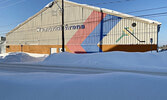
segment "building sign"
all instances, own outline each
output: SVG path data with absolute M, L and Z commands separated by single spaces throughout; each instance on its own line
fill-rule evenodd
M 37 32 L 48 32 L 61 31 L 62 30 L 62 26 L 52 26 L 43 28 L 39 27 L 37 28 Z M 75 25 L 69 26 L 68 24 L 66 25 L 65 26 L 65 30 L 72 30 L 85 29 L 85 25 Z

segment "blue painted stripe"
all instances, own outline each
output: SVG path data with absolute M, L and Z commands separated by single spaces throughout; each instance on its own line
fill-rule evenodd
M 113 28 L 113 27 L 117 25 L 118 23 L 122 18 L 116 16 L 110 15 L 106 15 L 105 19 L 104 17 L 103 19 L 93 31 L 94 32 L 90 33 L 90 35 L 85 39 L 81 45 L 85 50 L 87 52 L 101 52 L 102 50 L 98 47 L 98 43 L 103 40 L 103 39 Z

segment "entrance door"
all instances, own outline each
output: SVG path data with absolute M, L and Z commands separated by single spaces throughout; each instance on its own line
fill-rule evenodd
M 51 54 L 56 53 L 57 53 L 57 48 L 51 48 Z

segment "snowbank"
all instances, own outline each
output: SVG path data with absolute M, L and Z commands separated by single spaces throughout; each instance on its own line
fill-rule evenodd
M 166 100 L 167 98 L 167 85 L 166 87 L 167 81 L 167 77 L 153 76 L 135 74 L 125 73 L 112 73 L 106 74 L 84 75 L 74 75 L 46 73 L 14 74 L 16 73 L 10 74 L 4 73 L 0 73 L 0 100 Z
M 8 53 L 3 53 L 5 54 L 0 54 L 0 59 L 2 59 L 8 55 L 10 54 Z
M 44 60 L 47 56 L 47 55 L 36 54 L 26 53 L 17 52 L 15 53 L 11 53 L 1 54 L 0 57 L 0 62 L 5 62 L 6 63 L 11 62 L 9 63 L 13 62 L 11 63 L 16 63 L 31 62 L 39 62 Z
M 162 71 L 167 72 L 167 64 L 166 60 L 167 56 L 167 52 L 162 52 L 158 53 L 154 52 L 154 53 L 149 52 L 143 53 L 139 53 L 119 52 L 110 52 L 102 53 L 82 54 L 75 54 L 64 52 L 65 53 L 53 54 L 49 56 L 47 55 L 34 54 L 26 53 L 12 53 L 1 55 L 0 62 L 11 62 L 18 63 L 27 62 L 31 63 L 36 62 L 41 65 L 59 66 L 74 67 L 85 67 L 104 68 L 121 69 L 125 69 L 142 70 L 147 70 Z
M 127 68 L 131 67 L 136 69 L 136 68 L 140 69 L 147 68 L 166 68 L 167 70 L 167 60 L 166 62 L 167 56 L 167 52 L 155 53 L 148 52 L 146 53 L 137 53 L 119 52 L 113 52 L 103 53 L 85 54 L 73 54 L 65 52 L 66 53 L 54 54 L 53 54 L 48 57 L 42 62 L 39 64 L 50 65 L 65 66 L 82 67 L 90 67 L 107 68 Z
M 4 62 L 9 63 L 7 62 L 14 63 L 35 63 L 41 65 L 57 66 L 74 67 L 89 67 L 100 68 L 104 68 L 108 69 L 109 68 L 119 70 L 133 70 L 142 71 L 161 72 L 167 72 L 167 61 L 166 63 L 167 52 L 162 52 L 158 53 L 154 52 L 153 53 L 149 52 L 144 53 L 140 53 L 118 52 L 110 52 L 102 53 L 82 54 L 75 54 L 64 52 L 65 53 L 53 54 L 49 56 L 47 55 L 34 54 L 26 53 L 14 53 L 4 54 L 4 56 L 1 55 L 0 62 Z

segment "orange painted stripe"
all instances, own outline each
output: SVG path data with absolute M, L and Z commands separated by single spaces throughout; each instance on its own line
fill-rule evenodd
M 101 15 L 101 12 L 93 11 L 91 14 L 84 23 L 85 27 L 85 29 L 79 29 L 67 44 L 67 46 L 72 53 L 74 53 L 78 51 L 82 52 L 86 52 L 81 45 L 82 43 L 97 26 L 101 21 L 102 18 L 101 17 L 102 13 Z M 106 15 L 107 14 L 103 14 L 103 19 Z

